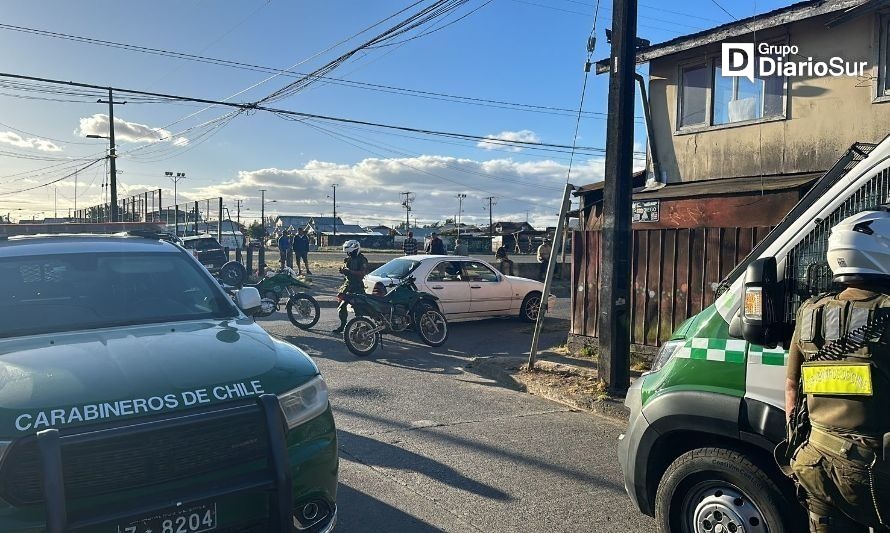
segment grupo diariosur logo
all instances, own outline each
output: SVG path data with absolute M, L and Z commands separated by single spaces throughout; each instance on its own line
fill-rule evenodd
M 766 43 L 722 43 L 721 74 L 727 77 L 744 77 L 753 82 L 755 77 L 781 76 L 800 77 L 849 76 L 864 77 L 868 66 L 868 61 L 852 61 L 839 57 L 832 57 L 827 60 L 817 60 L 810 56 L 801 56 L 798 46 L 786 44 L 779 45 Z

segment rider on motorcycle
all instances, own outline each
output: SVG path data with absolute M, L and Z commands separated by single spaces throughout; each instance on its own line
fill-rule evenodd
M 339 290 L 340 293 L 365 293 L 363 279 L 368 270 L 368 260 L 361 252 L 361 244 L 356 240 L 348 240 L 343 245 L 343 250 L 346 255 L 344 259 L 344 266 L 339 269 L 339 272 L 344 275 L 345 279 Z M 335 333 L 342 333 L 347 321 L 348 316 L 347 305 L 347 301 L 341 301 L 338 307 L 338 314 L 340 321 L 340 325 L 331 332 Z

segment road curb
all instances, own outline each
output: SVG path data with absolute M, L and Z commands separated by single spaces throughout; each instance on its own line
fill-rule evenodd
M 603 400 L 587 394 L 575 394 L 564 391 L 558 388 L 550 387 L 535 382 L 523 383 L 514 376 L 528 361 L 523 357 L 476 357 L 468 367 L 475 373 L 493 380 L 502 386 L 548 399 L 576 409 L 595 413 L 621 423 L 627 423 L 630 412 L 620 399 L 607 398 Z

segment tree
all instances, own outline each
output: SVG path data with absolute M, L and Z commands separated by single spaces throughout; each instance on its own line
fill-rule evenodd
M 263 226 L 259 222 L 255 221 L 248 226 L 247 232 L 251 239 L 262 239 L 263 235 Z

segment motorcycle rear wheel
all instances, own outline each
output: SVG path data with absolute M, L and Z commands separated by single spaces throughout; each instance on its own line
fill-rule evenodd
M 289 298 L 286 305 L 287 316 L 294 326 L 301 329 L 308 330 L 317 323 L 320 317 L 320 308 L 318 303 L 314 298 L 307 294 L 303 293 L 297 293 Z
M 375 323 L 368 318 L 359 316 L 354 318 L 347 323 L 343 334 L 345 343 L 350 352 L 360 357 L 364 357 L 370 355 L 379 346 L 381 339 L 381 335 L 379 332 L 371 333 L 377 327 Z
M 417 331 L 422 341 L 429 346 L 436 347 L 443 345 L 447 341 L 448 335 L 448 325 L 445 316 L 437 310 L 427 306 L 420 314 L 417 325 Z

